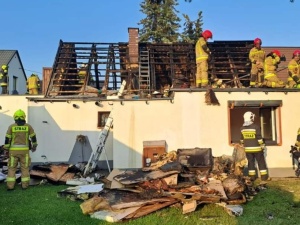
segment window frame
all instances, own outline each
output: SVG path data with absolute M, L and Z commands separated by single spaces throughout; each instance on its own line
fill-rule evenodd
M 258 101 L 254 100 L 252 101 L 228 101 L 228 137 L 229 145 L 233 145 L 240 142 L 236 140 L 243 122 L 243 114 L 247 111 L 252 111 L 256 116 L 254 122 L 261 127 L 261 131 L 266 145 L 273 146 L 282 146 L 281 112 L 282 104 L 282 100 L 264 100 Z M 270 138 L 268 138 L 263 134 L 269 132 Z M 233 116 L 235 113 L 236 115 L 239 111 L 239 118 Z M 233 112 L 234 109 L 237 109 L 237 111 Z M 266 123 L 267 120 L 271 121 L 268 123 Z M 239 125 L 239 131 L 237 128 Z M 271 111 L 268 113 L 267 111 Z
M 98 129 L 102 129 L 104 128 L 108 117 L 109 117 L 110 113 L 110 111 L 98 111 L 97 127 Z M 105 120 L 104 118 L 105 121 L 103 121 L 102 117 L 103 118 L 104 116 Z

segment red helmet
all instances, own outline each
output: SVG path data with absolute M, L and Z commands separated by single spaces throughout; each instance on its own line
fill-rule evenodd
M 274 50 L 271 52 L 275 54 L 279 57 L 281 56 L 281 54 L 279 50 Z
M 205 30 L 202 34 L 202 36 L 206 39 L 212 38 L 213 36 L 212 32 L 209 30 Z
M 255 38 L 254 40 L 254 44 L 262 44 L 262 42 L 260 38 Z
M 300 56 L 300 50 L 295 50 L 293 53 L 293 57 L 296 56 Z

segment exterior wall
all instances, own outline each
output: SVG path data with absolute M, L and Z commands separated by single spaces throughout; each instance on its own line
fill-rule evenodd
M 300 121 L 296 120 L 300 112 L 300 107 L 294 107 L 300 104 L 299 92 L 267 92 L 230 92 L 216 92 L 216 96 L 220 102 L 220 106 L 205 105 L 205 92 L 201 92 L 176 92 L 173 104 L 170 100 L 162 99 L 151 101 L 142 100 L 122 101 L 101 101 L 102 107 L 96 106 L 94 101 L 85 102 L 72 100 L 70 102 L 28 101 L 27 96 L 0 96 L 1 108 L 0 112 L 1 126 L 0 135 L 4 138 L 7 127 L 13 122 L 12 115 L 19 107 L 27 112 L 27 120 L 36 130 L 39 145 L 37 151 L 31 154 L 33 162 L 43 162 L 42 155 L 46 155 L 49 162 L 67 162 L 73 150 L 77 135 L 86 135 L 93 149 L 95 149 L 100 131 L 97 127 L 98 111 L 113 111 L 114 125 L 106 144 L 106 151 L 108 159 L 113 161 L 113 168 L 142 168 L 143 141 L 165 140 L 167 144 L 167 152 L 181 148 L 212 148 L 213 156 L 232 155 L 233 148 L 229 143 L 229 128 L 228 124 L 229 112 L 227 104 L 228 100 L 282 100 L 281 114 L 282 146 L 267 146 L 267 162 L 271 176 L 293 176 L 294 172 L 291 165 L 290 146 L 295 143 L 297 130 L 300 126 Z M 72 104 L 77 104 L 80 108 L 74 108 Z M 104 154 L 100 156 L 101 161 L 105 159 Z
M 8 90 L 10 95 L 11 94 L 13 93 L 13 78 L 14 76 L 17 77 L 17 84 L 16 89 L 19 95 L 20 94 L 24 94 L 27 92 L 26 83 L 26 77 L 21 68 L 22 68 L 20 61 L 20 60 L 17 55 L 18 54 L 15 54 L 8 65 L 9 67 L 8 73 L 9 77 Z

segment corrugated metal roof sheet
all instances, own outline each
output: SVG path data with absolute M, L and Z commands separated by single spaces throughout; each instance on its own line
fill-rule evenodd
M 0 65 L 8 64 L 14 55 L 17 51 L 15 50 L 0 50 Z

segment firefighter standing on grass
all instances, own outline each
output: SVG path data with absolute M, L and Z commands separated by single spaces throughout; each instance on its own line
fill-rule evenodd
M 18 163 L 20 163 L 21 171 L 21 181 L 22 189 L 24 190 L 28 188 L 30 179 L 29 166 L 30 168 L 31 159 L 29 153 L 30 147 L 33 153 L 36 150 L 37 144 L 36 134 L 35 134 L 34 130 L 30 124 L 26 123 L 26 116 L 24 112 L 20 109 L 15 112 L 13 116 L 15 123 L 9 126 L 6 134 L 5 139 L 4 149 L 9 150 L 8 170 L 7 179 L 6 177 L 7 185 L 7 191 L 14 190 L 16 179 L 15 175 L 17 169 Z
M 268 176 L 266 163 L 264 155 L 264 143 L 261 135 L 261 131 L 259 126 L 255 124 L 254 123 L 254 119 L 255 115 L 251 112 L 249 111 L 244 114 L 244 123 L 242 127 L 241 128 L 241 144 L 243 144 L 245 149 L 246 156 L 248 161 L 248 174 L 251 180 L 255 182 L 256 176 L 255 162 L 256 160 L 258 165 L 262 184 L 263 184 L 268 180 Z
M 39 77 L 35 74 L 31 74 L 31 75 L 27 80 L 27 89 L 29 94 L 33 95 L 37 95 L 39 91 L 40 86 L 40 82 Z
M 292 59 L 289 63 L 288 66 L 288 72 L 289 76 L 287 80 L 287 85 L 288 83 L 289 88 L 300 88 L 300 50 L 295 50 L 293 54 Z
M 257 87 L 261 86 L 262 82 L 263 82 L 264 70 L 265 52 L 261 47 L 262 42 L 260 38 L 256 38 L 254 41 L 254 47 L 250 50 L 249 54 L 249 58 L 251 62 L 251 70 L 250 87 Z
M 196 65 L 197 69 L 196 70 L 196 87 L 200 87 L 204 88 L 207 87 L 208 83 L 208 60 L 210 56 L 211 53 L 207 45 L 207 40 L 213 37 L 212 32 L 208 30 L 205 30 L 202 34 L 200 38 L 198 40 L 195 47 L 196 61 Z
M 281 53 L 277 50 L 274 50 L 268 54 L 267 55 L 265 60 L 264 71 L 264 81 L 263 86 L 274 88 L 282 88 L 286 86 L 286 84 L 281 80 L 277 77 L 277 73 L 276 71 L 280 62 Z

